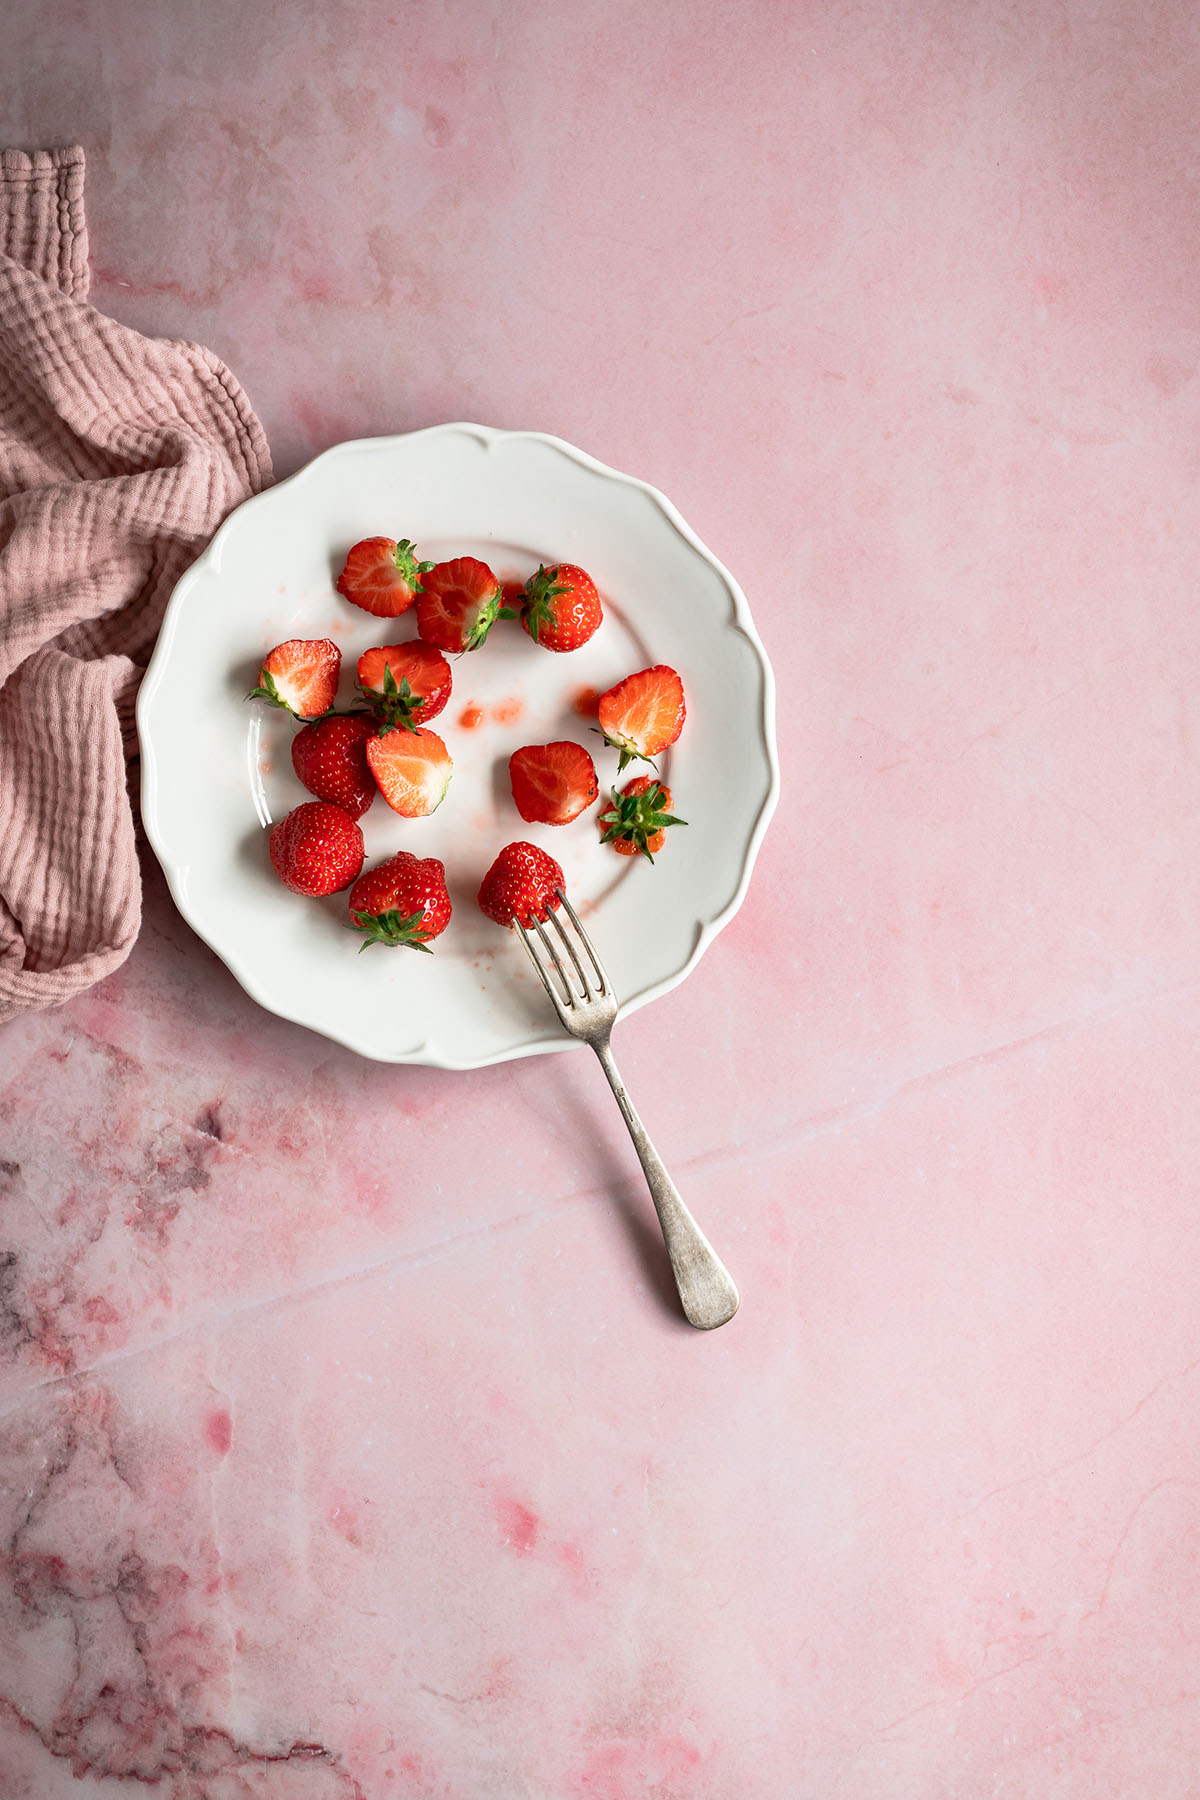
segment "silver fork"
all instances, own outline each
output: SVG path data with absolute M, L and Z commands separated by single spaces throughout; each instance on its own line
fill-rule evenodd
M 561 887 L 557 891 L 561 907 L 549 909 L 546 925 L 535 919 L 532 931 L 514 920 L 524 946 L 565 1030 L 593 1047 L 610 1083 L 645 1174 L 663 1234 L 684 1313 L 693 1326 L 707 1331 L 727 1323 L 738 1310 L 739 1296 L 735 1284 L 686 1207 L 658 1155 L 630 1099 L 611 1052 L 609 1036 L 619 1008 L 612 985 L 585 930 Z M 578 944 L 561 922 L 563 909 L 571 922 Z

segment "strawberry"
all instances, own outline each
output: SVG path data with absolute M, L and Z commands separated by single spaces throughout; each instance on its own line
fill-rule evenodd
M 285 641 L 270 651 L 259 669 L 258 684 L 246 697 L 263 699 L 301 718 L 315 718 L 329 711 L 335 700 L 341 662 L 341 651 L 331 640 L 294 640 Z
M 435 565 L 423 579 L 417 602 L 418 633 L 425 642 L 447 652 L 461 652 L 474 649 L 483 643 L 499 615 L 502 591 L 497 578 L 485 563 L 470 557 L 461 557 Z
M 598 716 L 601 733 L 608 744 L 620 752 L 619 773 L 635 758 L 648 761 L 677 740 L 684 724 L 686 708 L 682 683 L 677 673 L 667 665 L 657 665 L 630 675 L 603 694 L 598 702 Z
M 339 806 L 313 801 L 295 808 L 271 829 L 268 852 L 280 880 L 296 893 L 312 896 L 327 895 L 349 886 L 360 873 L 365 853 L 361 829 L 354 818 Z
M 370 649 L 359 658 L 357 669 L 358 684 L 363 697 L 380 723 L 381 734 L 398 726 L 411 731 L 428 722 L 443 710 L 451 694 L 452 680 L 450 667 L 439 651 L 424 643 L 418 641 Z
M 386 802 L 399 814 L 406 817 L 420 817 L 433 813 L 444 798 L 453 770 L 452 760 L 442 739 L 432 731 L 419 727 L 411 732 L 394 731 L 371 738 L 366 747 L 367 760 Z
M 501 850 L 485 876 L 478 893 L 478 903 L 484 914 L 502 926 L 510 926 L 515 920 L 528 927 L 535 918 L 545 919 L 548 910 L 559 906 L 558 890 L 565 886 L 561 866 L 544 851 L 528 842 L 518 841 L 507 845 Z
M 414 543 L 406 539 L 397 541 L 382 536 L 368 538 L 355 544 L 348 553 L 344 568 L 336 583 L 337 591 L 351 603 L 378 617 L 396 617 L 408 610 L 419 594 L 422 575 L 434 567 L 433 563 L 417 561 Z
M 451 905 L 445 882 L 444 864 L 435 858 L 420 859 L 404 850 L 360 876 L 349 895 L 349 911 L 353 927 L 365 935 L 360 951 L 374 943 L 407 947 L 428 953 L 428 940 L 442 934 L 451 918 Z
M 525 821 L 564 825 L 577 818 L 597 797 L 598 786 L 594 764 L 586 749 L 572 741 L 560 741 L 543 745 L 525 746 L 513 753 L 509 760 L 509 771 L 514 803 Z
M 567 652 L 577 649 L 594 635 L 603 618 L 599 596 L 592 578 L 578 566 L 564 563 L 547 568 L 542 565 L 526 585 L 521 623 L 535 643 L 550 651 Z
M 687 823 L 671 813 L 672 797 L 670 789 L 652 777 L 641 776 L 633 779 L 619 792 L 613 790 L 611 807 L 598 816 L 603 841 L 611 843 L 614 850 L 623 855 L 643 854 L 651 863 L 664 842 L 667 828 Z
M 306 725 L 293 737 L 291 750 L 293 766 L 302 784 L 320 799 L 340 807 L 357 820 L 368 808 L 378 791 L 365 754 L 367 741 L 378 732 L 373 719 L 364 713 L 330 715 Z

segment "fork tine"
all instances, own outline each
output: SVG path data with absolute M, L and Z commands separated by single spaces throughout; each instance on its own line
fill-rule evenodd
M 513 920 L 533 968 L 552 1003 L 562 1023 L 566 1023 L 566 1011 L 563 1001 L 554 988 L 535 950 L 527 930 L 519 921 Z
M 560 998 L 562 1005 L 569 1009 L 574 1005 L 575 997 L 565 970 L 541 920 L 534 917 L 534 924 L 539 938 L 552 962 L 562 984 L 563 992 Z
M 565 931 L 558 915 L 558 909 L 548 911 L 547 922 L 553 924 L 577 971 L 584 999 L 590 1001 L 596 996 L 574 944 Z
M 599 986 L 599 992 L 603 995 L 611 995 L 612 989 L 608 977 L 589 936 L 567 896 L 560 887 L 557 891 L 561 902 L 578 933 L 580 941 L 595 971 Z

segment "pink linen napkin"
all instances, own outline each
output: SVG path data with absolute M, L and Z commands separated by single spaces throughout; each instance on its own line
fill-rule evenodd
M 185 341 L 148 339 L 89 308 L 82 149 L 34 153 L 0 150 L 0 1020 L 65 1001 L 122 964 L 140 928 L 141 896 L 126 759 L 136 753 L 132 705 L 173 585 L 233 506 L 271 481 L 265 436 L 238 383 L 213 353 Z

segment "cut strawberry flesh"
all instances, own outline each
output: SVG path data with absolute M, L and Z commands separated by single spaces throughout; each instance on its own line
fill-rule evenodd
M 423 579 L 417 612 L 419 633 L 425 641 L 441 649 L 456 652 L 476 648 L 483 642 L 497 617 L 502 589 L 488 565 L 474 558 L 462 557 L 436 565 Z
M 441 738 L 431 730 L 419 729 L 414 733 L 396 731 L 373 739 L 367 744 L 367 759 L 384 798 L 395 811 L 405 817 L 422 817 L 434 812 L 445 796 L 453 771 L 452 760 Z
M 264 660 L 259 672 L 259 684 L 252 697 L 265 698 L 303 718 L 315 718 L 327 712 L 336 698 L 341 659 L 340 648 L 330 640 L 288 640 L 274 648 Z
M 627 677 L 602 696 L 598 706 L 599 723 L 606 740 L 621 751 L 621 768 L 635 757 L 649 759 L 674 743 L 680 734 L 687 713 L 682 683 L 677 673 L 666 665 L 657 665 Z
M 576 819 L 597 796 L 598 786 L 594 764 L 588 752 L 572 740 L 542 745 L 526 746 L 513 753 L 508 761 L 514 804 L 524 820 L 562 826 Z
M 400 574 L 393 561 L 379 560 L 367 570 L 357 570 L 354 583 L 354 603 L 362 605 L 368 601 L 374 603 L 365 608 L 380 616 L 396 616 L 410 605 L 414 597 L 412 589 Z
M 396 617 L 413 605 L 423 571 L 432 566 L 416 560 L 415 548 L 407 538 L 397 542 L 381 535 L 359 541 L 349 551 L 345 566 L 336 583 L 337 591 L 353 604 L 378 617 Z

